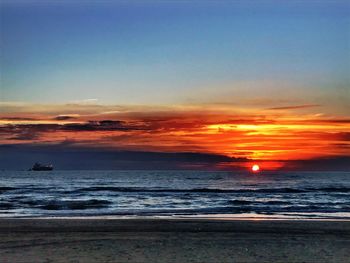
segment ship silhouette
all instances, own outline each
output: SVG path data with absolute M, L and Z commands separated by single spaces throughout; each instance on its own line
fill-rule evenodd
M 43 165 L 37 162 L 32 166 L 31 170 L 30 168 L 29 170 L 34 171 L 49 171 L 53 170 L 53 165 L 49 164 L 50 165 Z

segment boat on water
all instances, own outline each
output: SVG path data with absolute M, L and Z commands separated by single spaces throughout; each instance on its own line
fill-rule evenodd
M 43 165 L 37 162 L 32 166 L 33 167 L 29 170 L 34 171 L 49 171 L 53 170 L 53 165 L 49 164 L 50 165 Z

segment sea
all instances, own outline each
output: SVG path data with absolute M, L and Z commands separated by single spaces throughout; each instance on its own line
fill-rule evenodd
M 261 172 L 257 173 L 245 172 L 185 171 L 62 171 L 0 171 L 0 217 L 4 218 L 41 217 L 105 217 L 120 218 L 129 217 L 230 218 L 323 219 L 350 219 L 350 172 Z

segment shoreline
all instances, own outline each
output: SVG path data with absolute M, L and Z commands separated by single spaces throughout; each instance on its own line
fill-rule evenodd
M 36 217 L 0 217 L 0 221 L 5 220 L 83 220 L 81 221 L 90 220 L 117 220 L 121 221 L 125 220 L 136 221 L 152 220 L 159 221 L 163 220 L 170 221 L 199 221 L 197 222 L 206 221 L 261 221 L 276 222 L 280 221 L 297 222 L 301 221 L 304 222 L 350 222 L 350 218 L 296 218 L 260 217 L 221 217 L 191 216 L 187 217 L 171 216 L 40 216 Z
M 312 217 L 303 216 L 281 215 L 272 215 L 250 214 L 211 214 L 189 215 L 123 215 L 104 214 L 100 215 L 67 215 L 57 216 L 51 215 L 43 216 L 4 216 L 0 217 L 0 220 L 17 220 L 15 219 L 36 220 L 34 219 L 43 220 L 88 220 L 92 219 L 95 220 L 195 220 L 232 221 L 327 221 L 350 222 L 350 217 L 346 216 Z
M 176 231 L 191 232 L 195 231 L 212 232 L 218 231 L 221 232 L 227 231 L 232 232 L 250 232 L 255 231 L 276 232 L 276 230 L 305 231 L 305 233 L 314 231 L 319 232 L 328 232 L 341 230 L 341 234 L 350 235 L 350 221 L 338 220 L 331 220 L 327 221 L 323 220 L 275 220 L 271 219 L 265 220 L 255 219 L 249 220 L 243 219 L 225 220 L 227 219 L 190 218 L 185 218 L 181 219 L 177 218 L 135 218 L 131 219 L 127 218 L 103 218 L 42 218 L 12 218 L 10 219 L 0 219 L 0 233 L 14 231 L 12 232 L 51 231 L 63 231 L 75 229 L 87 232 L 104 232 L 108 231 L 115 232 L 131 232 L 136 231 L 149 232 Z
M 350 254 L 350 221 L 265 220 L 222 220 L 200 219 L 52 219 L 0 219 L 0 262 L 138 262 L 347 262 Z

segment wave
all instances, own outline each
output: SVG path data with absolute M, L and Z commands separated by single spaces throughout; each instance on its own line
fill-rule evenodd
M 0 187 L 0 193 L 3 192 L 13 190 L 15 190 L 19 188 L 11 187 Z
M 48 210 L 78 210 L 102 208 L 108 207 L 112 202 L 105 200 L 89 199 L 91 200 L 79 200 L 59 201 L 51 201 L 47 202 L 44 204 L 37 203 L 39 208 L 41 209 Z
M 104 212 L 99 211 L 95 213 L 99 215 L 105 214 L 114 215 L 135 215 L 139 216 L 158 215 L 190 215 L 213 214 L 244 214 L 248 213 L 265 214 L 276 214 L 276 215 L 284 213 L 334 213 L 349 212 L 349 207 L 336 208 L 332 207 L 325 207 L 307 206 L 303 207 L 297 206 L 273 207 L 268 208 L 264 207 L 252 206 L 236 206 L 232 207 L 226 206 L 219 206 L 217 207 L 195 208 L 166 208 L 156 208 L 152 209 L 148 208 L 126 209 L 105 210 Z
M 162 210 L 151 210 L 140 212 L 141 213 L 153 213 L 176 214 L 235 214 L 246 213 L 269 214 L 277 214 L 289 212 L 319 213 L 330 213 L 349 212 L 350 206 L 345 206 L 340 208 L 330 207 L 308 206 L 304 206 L 290 205 L 288 206 L 272 206 L 268 207 L 252 206 L 234 206 L 212 207 L 208 208 L 192 209 L 184 209 Z M 124 213 L 128 213 L 125 210 Z
M 339 192 L 346 193 L 350 192 L 350 188 L 348 187 L 324 187 L 322 188 L 307 188 L 305 189 L 312 190 L 316 190 L 326 192 Z
M 15 208 L 15 205 L 11 203 L 7 202 L 1 202 L 0 205 L 0 210 L 6 210 Z
M 316 192 L 339 193 L 350 193 L 350 187 L 316 187 L 294 188 L 247 188 L 231 189 L 209 188 L 197 188 L 185 189 L 163 188 L 156 188 L 134 187 L 125 187 L 103 186 L 93 186 L 89 187 L 85 187 L 67 191 L 68 190 L 62 191 L 68 194 L 78 192 L 97 192 L 101 191 L 118 192 L 137 192 L 180 193 L 297 193 Z M 64 189 L 37 187 L 10 187 L 4 186 L 0 188 L 0 193 L 17 190 L 24 191 L 49 191 L 55 190 L 60 192 Z
M 263 205 L 290 205 L 291 203 L 292 202 L 282 201 L 257 201 L 239 200 L 229 200 L 227 203 L 231 205 L 258 205 L 256 204 Z
M 48 200 L 50 201 L 42 200 L 34 200 L 28 199 L 30 200 L 20 200 L 9 202 L 0 202 L 0 210 L 4 210 L 20 208 L 32 208 L 30 209 L 36 208 L 46 210 L 77 210 L 92 209 L 107 208 L 112 202 L 105 200 L 92 199 L 84 200 Z
M 181 189 L 155 188 L 129 187 L 125 187 L 96 186 L 92 187 L 81 188 L 72 191 L 77 192 L 96 192 L 100 191 L 119 192 L 149 192 L 180 193 L 295 193 L 316 192 L 314 191 L 323 192 L 337 192 L 346 193 L 350 192 L 350 188 L 344 187 L 338 187 L 310 188 L 299 188 L 301 189 L 293 188 L 269 188 L 247 189 L 229 189 L 207 188 Z

